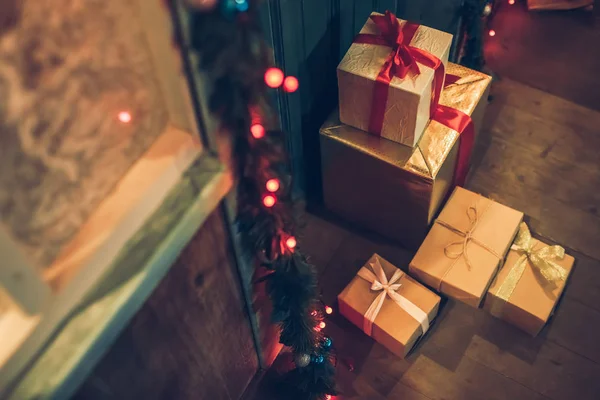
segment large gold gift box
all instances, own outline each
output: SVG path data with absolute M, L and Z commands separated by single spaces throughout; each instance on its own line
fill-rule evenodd
M 517 327 L 533 336 L 539 333 L 554 312 L 572 270 L 575 261 L 573 257 L 564 253 L 564 248 L 557 246 L 552 246 L 532 238 L 526 225 L 522 223 L 516 240 L 508 254 L 504 265 L 489 289 L 484 302 L 483 308 L 495 316 Z
M 380 310 L 376 315 L 372 324 L 370 336 L 400 357 L 405 357 L 424 334 L 437 315 L 440 302 L 440 297 L 378 255 L 374 254 L 338 297 L 339 310 L 341 314 L 358 327 L 364 330 L 365 316 L 372 304 L 383 298 Z M 409 302 L 405 309 L 399 305 L 387 295 L 384 288 L 379 288 L 361 276 L 366 270 L 377 274 L 375 269 L 379 264 L 388 280 L 397 274 L 398 280 L 390 282 L 394 291 L 403 298 L 399 301 Z M 417 308 L 424 318 L 426 318 L 425 327 L 407 311 L 408 307 Z
M 522 213 L 458 186 L 452 194 L 409 266 L 410 274 L 421 282 L 448 296 L 466 303 L 477 308 L 497 273 L 516 234 L 523 217 Z
M 380 45 L 353 43 L 337 68 L 340 114 L 341 121 L 364 131 L 368 131 L 372 109 L 373 93 L 376 81 L 386 59 L 393 50 L 389 47 Z M 416 75 L 409 75 L 403 78 L 393 77 L 390 82 L 381 132 L 382 137 L 414 147 L 423 133 L 430 118 L 430 107 L 435 70 L 418 63 L 420 73 Z M 412 47 L 422 49 L 440 59 L 445 67 L 447 63 L 452 42 L 452 34 L 420 25 L 410 43 Z M 361 30 L 361 34 L 378 35 L 377 25 L 369 18 Z M 398 19 L 401 27 L 405 25 L 406 21 Z M 371 15 L 381 15 L 376 12 Z
M 450 190 L 458 153 L 459 136 L 457 132 L 435 121 L 431 121 L 416 148 L 410 148 L 369 134 L 340 122 L 336 111 L 322 127 L 320 133 L 324 201 L 328 209 L 350 221 L 402 243 L 406 246 L 416 249 L 424 238 L 430 224 Z M 449 62 L 446 73 L 460 76 L 459 80 L 443 90 L 440 103 L 463 112 L 471 117 L 477 132 L 483 120 L 491 78 L 487 75 Z

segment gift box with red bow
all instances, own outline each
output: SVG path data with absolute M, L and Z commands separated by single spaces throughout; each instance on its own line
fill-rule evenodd
M 388 11 L 384 15 L 373 13 L 356 38 L 337 69 L 339 92 L 340 118 L 341 122 L 378 136 L 413 147 L 417 144 L 436 108 L 444 82 L 445 68 L 447 63 L 453 35 L 444 32 L 398 19 Z

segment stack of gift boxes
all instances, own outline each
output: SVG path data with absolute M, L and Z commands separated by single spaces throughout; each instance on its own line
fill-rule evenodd
M 491 77 L 447 61 L 453 36 L 437 30 L 398 19 L 387 11 L 385 15 L 373 13 L 338 66 L 339 108 L 320 129 L 324 200 L 329 209 L 351 221 L 418 250 L 405 273 L 375 253 L 338 297 L 340 312 L 367 334 L 400 356 L 404 356 L 427 331 L 437 315 L 442 295 L 479 307 L 533 335 L 537 334 L 552 315 L 575 261 L 559 246 L 550 246 L 532 238 L 521 213 L 463 188 L 469 169 L 471 154 L 485 110 Z

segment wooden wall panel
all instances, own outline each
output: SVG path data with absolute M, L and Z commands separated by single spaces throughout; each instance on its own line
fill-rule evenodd
M 238 399 L 258 369 L 258 361 L 226 228 L 221 209 L 217 208 L 182 253 L 167 275 L 92 373 L 73 399 L 80 400 L 127 399 L 161 400 Z
M 460 10 L 463 0 L 270 0 L 264 2 L 262 12 L 267 38 L 273 46 L 275 62 L 288 74 L 297 74 L 301 85 L 299 93 L 289 95 L 277 94 L 277 100 L 282 126 L 288 133 L 288 148 L 291 155 L 296 191 L 306 196 L 310 202 L 319 201 L 321 192 L 320 171 L 320 159 L 318 141 L 318 128 L 337 103 L 337 81 L 335 72 L 337 65 L 372 11 L 383 12 L 388 9 L 397 13 L 399 17 L 422 23 L 455 34 L 458 27 Z

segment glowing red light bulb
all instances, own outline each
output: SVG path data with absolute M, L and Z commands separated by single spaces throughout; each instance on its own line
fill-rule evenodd
M 280 184 L 278 179 L 272 178 L 274 179 L 269 179 L 266 183 L 266 188 L 269 192 L 273 193 L 278 191 L 280 187 Z
M 328 394 L 325 396 L 325 399 L 327 400 L 331 400 L 332 398 L 332 396 Z
M 296 247 L 297 243 L 296 239 L 293 237 L 289 237 L 286 241 L 286 245 L 289 249 L 293 249 Z
M 488 33 L 490 37 L 492 37 L 496 35 L 496 31 L 492 29 L 492 31 L 491 29 Z
M 326 327 L 326 323 L 323 321 L 321 321 L 318 326 L 319 326 L 320 329 L 324 329 Z
M 515 0 L 508 0 L 508 2 L 510 5 L 514 5 L 515 4 Z
M 326 314 L 330 314 L 329 315 L 333 313 L 333 311 L 332 307 L 328 306 L 326 306 L 325 309 Z
M 269 195 L 268 195 L 263 198 L 263 202 L 264 206 L 269 208 L 274 206 L 276 202 L 276 200 L 275 196 Z
M 282 71 L 278 68 L 272 67 L 266 70 L 264 77 L 265 81 L 265 82 L 269 87 L 273 88 L 277 88 L 283 84 L 284 80 L 284 75 Z
M 297 78 L 293 76 L 290 76 L 286 77 L 283 83 L 283 87 L 286 92 L 290 93 L 294 92 L 298 89 L 299 85 L 299 82 Z
M 250 129 L 252 135 L 255 139 L 259 139 L 265 136 L 265 128 L 260 124 L 253 124 Z
M 122 111 L 118 113 L 118 117 L 119 121 L 126 124 L 127 123 L 131 122 L 132 118 L 132 115 L 127 111 Z

